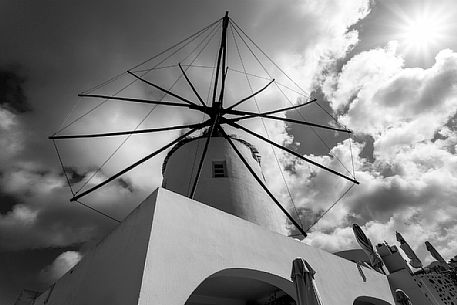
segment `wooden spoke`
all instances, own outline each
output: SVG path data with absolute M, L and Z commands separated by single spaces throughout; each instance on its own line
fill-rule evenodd
M 275 81 L 275 79 L 271 80 L 266 86 L 254 93 L 247 97 L 243 99 L 231 106 L 227 108 L 226 109 L 226 110 L 230 110 L 244 102 L 255 96 L 263 91 Z
M 199 124 L 182 125 L 167 127 L 136 130 L 120 132 L 116 132 L 96 134 L 74 135 L 69 135 L 51 136 L 47 138 L 52 139 L 64 139 L 85 138 L 107 137 L 109 136 L 117 136 L 133 134 L 151 133 L 156 132 L 166 131 L 179 129 L 190 128 L 199 128 L 204 126 L 204 123 L 197 123 Z
M 165 93 L 174 97 L 190 105 L 197 106 L 196 104 L 189 100 L 174 93 L 155 84 L 147 80 L 142 78 L 139 76 L 135 74 L 130 71 L 126 71 L 130 74 L 141 81 L 150 85 Z
M 267 112 L 259 113 L 262 115 L 268 115 L 290 110 L 305 106 L 315 102 L 317 100 L 315 99 L 308 101 L 308 102 L 292 106 L 280 109 Z M 248 116 L 241 117 L 244 119 L 252 118 L 258 115 L 248 115 Z M 238 118 L 236 119 L 242 119 L 240 118 Z
M 251 112 L 245 111 L 231 110 L 225 109 L 226 113 L 230 114 L 239 115 L 245 115 L 242 117 L 231 119 L 226 119 L 225 122 L 230 123 L 236 122 L 245 119 L 259 117 L 276 120 L 293 123 L 325 129 L 331 130 L 348 133 L 352 133 L 353 132 L 347 129 L 336 128 L 309 122 L 296 120 L 293 119 L 283 118 L 275 116 L 267 115 L 260 113 Z
M 201 172 L 204 161 L 210 142 L 212 135 L 213 132 L 218 120 L 217 116 L 213 121 L 209 130 L 205 144 L 199 164 L 194 182 L 191 190 L 190 197 L 191 198 L 193 199 Z
M 189 85 L 194 93 L 195 94 L 202 105 L 202 106 L 206 106 L 200 95 L 198 93 L 190 80 L 186 74 L 180 63 L 178 64 L 180 69 Z
M 129 171 L 148 160 L 158 154 L 165 150 L 186 137 L 201 128 L 196 127 L 187 132 L 173 141 L 157 150 L 138 161 L 129 166 L 123 170 L 105 180 L 86 191 L 71 198 L 70 201 L 75 201 L 85 196 L 112 181 Z
M 204 107 L 193 104 L 191 105 L 174 102 L 154 101 L 143 99 L 131 98 L 123 97 L 111 96 L 95 94 L 78 94 L 78 96 L 83 97 L 88 97 L 101 98 L 111 100 L 117 100 L 130 102 L 137 103 L 142 103 L 160 105 L 178 107 L 183 107 L 202 111 L 204 112 L 207 107 Z
M 276 113 L 290 110 L 305 106 L 315 102 L 316 100 L 317 99 L 312 99 L 312 100 L 305 103 L 300 104 L 284 108 L 282 108 L 277 110 L 261 113 L 264 115 L 268 115 Z

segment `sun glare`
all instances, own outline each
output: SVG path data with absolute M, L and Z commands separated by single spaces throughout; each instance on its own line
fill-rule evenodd
M 425 18 L 418 18 L 406 25 L 404 35 L 405 42 L 410 46 L 416 48 L 425 48 L 436 43 L 439 38 L 441 34 L 440 29 L 440 25 L 436 21 Z
M 448 30 L 448 24 L 446 14 L 439 10 L 425 9 L 414 14 L 406 15 L 402 16 L 403 21 L 399 28 L 398 36 L 400 45 L 402 45 L 405 53 L 414 53 L 418 55 L 428 56 L 432 49 L 438 48 L 442 46 L 446 39 L 445 35 Z

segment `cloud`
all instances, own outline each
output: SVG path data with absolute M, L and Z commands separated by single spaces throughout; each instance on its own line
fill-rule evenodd
M 43 282 L 49 283 L 53 283 L 67 272 L 72 268 L 82 259 L 82 255 L 77 251 L 67 251 L 62 253 L 53 261 L 51 265 L 49 265 L 42 269 L 40 273 L 40 277 Z
M 12 209 L 17 203 L 18 205 L 18 199 L 13 196 L 5 194 L 0 193 L 0 203 L 1 201 L 0 210 L 0 215 L 3 215 L 11 211 L 12 211 Z
M 377 49 L 363 52 L 350 59 L 338 76 L 335 91 L 327 91 L 327 95 L 330 99 L 335 110 L 340 110 L 346 106 L 347 111 L 340 116 L 340 120 L 357 133 L 366 134 L 374 137 L 376 150 L 380 157 L 387 153 L 394 154 L 398 148 L 425 140 L 433 139 L 436 132 L 455 115 L 457 104 L 456 92 L 457 70 L 457 54 L 450 50 L 443 50 L 438 53 L 435 64 L 428 69 L 403 67 L 403 60 L 390 46 L 385 49 Z
M 7 67 L 0 67 L 0 106 L 13 111 L 21 113 L 26 112 L 31 110 L 26 97 L 24 87 L 25 82 L 25 78 L 21 76 L 17 65 L 10 65 Z
M 341 228 L 337 228 L 330 234 L 317 231 L 310 233 L 304 241 L 307 244 L 319 248 L 324 249 L 330 252 L 336 252 L 355 248 L 357 247 L 357 243 L 354 237 L 351 227 L 345 227 Z
M 396 43 L 389 43 L 384 49 L 379 48 L 361 52 L 350 59 L 342 68 L 341 72 L 328 76 L 323 86 L 326 96 L 335 110 L 339 110 L 351 103 L 360 91 L 365 87 L 378 85 L 379 80 L 384 80 L 389 78 L 395 73 L 399 71 L 403 65 L 403 58 L 395 56 L 396 48 Z
M 0 147 L 3 147 L 0 151 L 0 160 L 3 160 L 5 162 L 10 160 L 18 153 L 22 150 L 24 145 L 23 140 L 23 133 L 21 129 L 22 125 L 18 119 L 16 115 L 9 110 L 0 106 Z M 2 165 L 0 165 L 0 169 L 5 166 L 6 162 Z
M 349 228 L 352 223 L 362 224 L 374 243 L 385 241 L 395 245 L 395 231 L 400 231 L 427 264 L 432 260 L 422 244 L 429 239 L 448 260 L 457 252 L 456 244 L 451 242 L 455 237 L 457 211 L 455 204 L 457 181 L 455 174 L 457 168 L 455 128 L 455 117 L 457 110 L 456 86 L 457 74 L 457 53 L 450 50 L 441 50 L 430 68 L 405 68 L 403 58 L 396 54 L 394 42 L 385 47 L 362 52 L 349 59 L 340 72 L 330 76 L 322 88 L 339 118 L 358 135 L 373 137 L 373 157 L 367 159 L 361 157 L 361 143 L 355 143 L 355 174 L 360 182 L 315 228 L 309 236 L 309 243 L 334 251 L 341 247 L 347 249 L 355 246 L 354 241 L 349 238 Z M 314 205 L 319 197 L 329 200 L 313 186 L 307 193 L 313 205 L 308 205 L 306 200 L 301 202 L 307 208 L 318 214 L 323 205 Z M 327 184 L 327 190 L 338 190 L 341 183 Z M 315 179 L 323 179 L 318 172 L 306 185 L 304 189 Z M 326 165 L 330 161 L 322 160 Z M 359 142 L 364 137 L 356 138 Z
M 295 1 L 295 6 L 285 6 L 278 3 L 264 8 L 265 13 L 260 15 L 259 20 L 254 24 L 259 33 L 255 33 L 260 40 L 265 34 L 275 38 L 267 42 L 265 47 L 269 50 L 273 50 L 273 55 L 278 61 L 279 66 L 284 68 L 293 80 L 299 80 L 299 84 L 305 91 L 309 92 L 313 90 L 316 83 L 322 80 L 322 76 L 327 69 L 333 69 L 337 59 L 344 58 L 349 50 L 358 42 L 358 32 L 350 28 L 369 14 L 370 10 L 370 1 L 361 0 L 346 2 L 327 0 L 325 1 L 309 1 L 305 2 Z M 288 33 L 280 32 L 284 28 L 298 30 Z M 279 44 L 282 48 L 276 48 Z M 326 18 L 322 18 L 325 14 Z
M 11 194 L 21 195 L 45 195 L 51 193 L 56 188 L 62 187 L 64 182 L 62 178 L 47 170 L 39 167 L 38 165 L 32 162 L 26 162 L 24 163 L 20 163 L 6 171 L 4 171 L 0 179 L 0 183 L 4 192 Z
M 427 221 L 422 221 L 422 213 L 421 209 L 411 208 L 396 214 L 384 222 L 372 220 L 366 223 L 362 228 L 373 244 L 382 243 L 386 241 L 391 245 L 398 245 L 394 235 L 396 231 L 401 232 L 405 239 L 416 253 L 425 265 L 430 263 L 435 260 L 426 249 L 424 244 L 428 239 L 442 255 L 445 259 L 449 259 L 454 256 L 457 249 L 455 242 L 455 236 L 457 228 L 455 224 L 450 225 L 437 222 L 433 224 Z M 310 233 L 304 242 L 313 246 L 325 249 L 330 252 L 334 252 L 356 248 L 360 248 L 353 234 L 351 226 L 342 226 L 336 228 L 330 232 L 315 231 Z
M 356 176 L 360 182 L 314 227 L 306 242 L 331 251 L 343 250 L 358 247 L 350 237 L 350 224 L 355 223 L 362 225 L 371 234 L 373 243 L 378 243 L 385 240 L 392 244 L 396 244 L 395 231 L 405 233 L 411 245 L 426 262 L 431 262 L 431 258 L 425 250 L 423 243 L 428 239 L 449 259 L 457 250 L 455 243 L 451 242 L 455 234 L 457 211 L 455 204 L 457 181 L 455 174 L 457 167 L 457 157 L 448 149 L 449 137 L 438 141 L 420 142 L 388 158 L 369 160 L 360 157 L 360 144 L 356 144 L 354 151 Z M 348 185 L 330 176 L 325 176 L 319 171 L 313 176 L 308 175 L 308 180 L 297 180 L 294 191 L 301 200 L 295 200 L 299 205 L 299 210 L 306 212 L 302 216 L 311 219 L 317 217 L 336 200 L 336 195 Z M 299 166 L 298 171 L 307 171 Z
M 63 173 L 50 171 L 34 163 L 28 163 L 4 171 L 0 180 L 0 185 L 2 189 L 2 198 L 10 198 L 14 199 L 9 210 L 0 215 L 0 242 L 2 250 L 17 250 L 33 248 L 60 247 L 79 244 L 89 241 L 94 241 L 104 236 L 116 223 L 76 203 L 69 203 L 70 194 Z M 121 219 L 131 211 L 146 195 L 140 192 L 132 194 L 129 184 L 122 180 L 115 180 L 92 198 L 82 200 L 82 202 L 91 206 L 116 218 Z M 106 179 L 102 171 L 87 187 L 93 186 L 97 181 Z M 87 172 L 84 177 L 90 176 L 92 172 Z

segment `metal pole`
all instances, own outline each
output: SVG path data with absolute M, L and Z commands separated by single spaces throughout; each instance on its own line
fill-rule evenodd
M 219 98 L 219 102 L 222 107 L 223 96 L 224 94 L 226 75 L 227 75 L 226 62 L 227 37 L 226 36 L 228 24 L 229 22 L 228 11 L 226 11 L 226 15 L 223 19 L 222 38 L 223 50 L 222 65 L 221 69 L 222 75 L 221 88 Z
M 219 72 L 221 68 L 221 63 L 222 57 L 224 57 L 223 64 L 224 65 L 223 69 L 225 69 L 225 59 L 226 55 L 224 52 L 226 44 L 226 30 L 228 26 L 228 11 L 226 11 L 226 14 L 224 18 L 223 16 L 222 33 L 221 44 L 219 49 L 218 56 L 216 71 L 216 75 L 215 80 L 213 93 L 212 100 L 212 106 L 214 106 L 216 102 L 216 97 L 217 87 L 219 76 Z M 223 81 L 225 81 L 225 76 L 223 76 Z M 224 70 L 222 73 L 224 74 Z

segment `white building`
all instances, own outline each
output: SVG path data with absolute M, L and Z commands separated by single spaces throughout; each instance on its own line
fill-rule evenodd
M 171 150 L 164 164 L 164 187 L 159 187 L 143 202 L 115 229 L 62 278 L 36 298 L 33 305 L 94 305 L 99 304 L 122 305 L 146 304 L 187 305 L 217 304 L 224 305 L 259 304 L 295 304 L 296 297 L 293 283 L 290 278 L 293 258 L 303 257 L 316 271 L 315 280 L 323 305 L 362 304 L 395 304 L 395 289 L 402 289 L 409 297 L 414 305 L 439 304 L 456 305 L 455 285 L 444 274 L 432 273 L 414 275 L 396 249 L 385 245 L 378 246 L 378 251 L 389 272 L 385 275 L 354 261 L 367 261 L 360 250 L 346 251 L 336 255 L 312 247 L 282 234 L 285 222 L 278 212 L 278 208 L 265 196 L 245 168 L 236 157 L 231 147 L 220 137 L 213 137 L 209 148 L 194 201 L 186 197 L 193 171 L 189 157 L 202 150 L 204 138 L 187 139 Z M 259 156 L 254 148 L 246 142 L 237 140 L 236 145 L 246 159 L 260 172 Z

